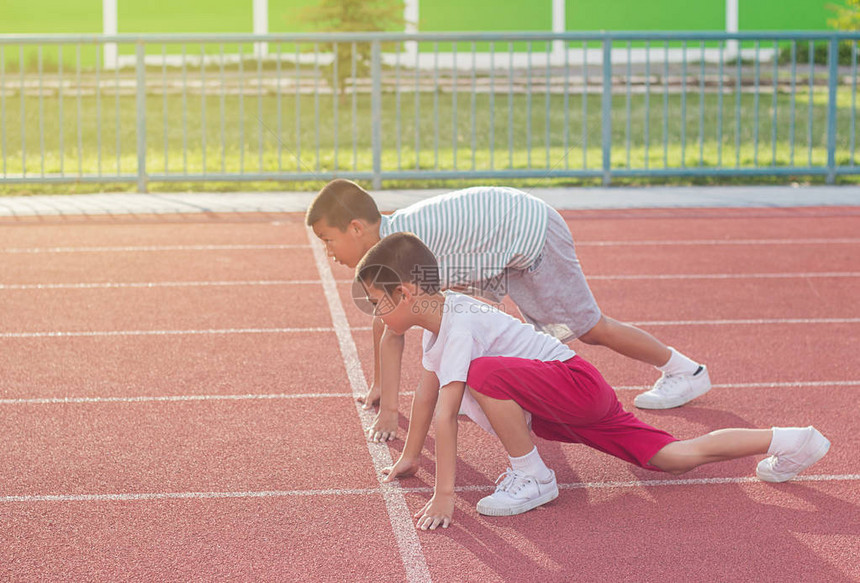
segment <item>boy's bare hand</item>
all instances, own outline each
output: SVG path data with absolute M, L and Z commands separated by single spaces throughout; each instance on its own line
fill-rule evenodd
M 381 395 L 381 390 L 375 382 L 370 387 L 365 395 L 357 397 L 357 401 L 363 404 L 363 409 L 368 410 L 375 406 L 379 403 Z
M 451 524 L 454 508 L 454 497 L 450 495 L 441 495 L 435 494 L 416 515 L 413 516 L 417 519 L 416 527 L 422 530 L 434 530 L 438 527 L 446 528 Z
M 370 427 L 366 431 L 367 440 L 374 442 L 384 442 L 395 439 L 397 430 L 399 415 L 397 411 L 390 411 L 380 410 Z
M 390 482 L 400 477 L 406 477 L 414 475 L 419 470 L 419 463 L 417 459 L 407 458 L 402 457 L 392 466 L 381 469 L 384 476 L 382 482 Z

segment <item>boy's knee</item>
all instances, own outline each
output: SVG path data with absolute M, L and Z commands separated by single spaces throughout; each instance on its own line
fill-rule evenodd
M 693 468 L 689 467 L 680 460 L 674 459 L 658 459 L 660 456 L 656 456 L 649 461 L 650 465 L 664 472 L 674 475 L 679 475 L 685 473 Z
M 699 465 L 695 456 L 682 450 L 683 446 L 680 442 L 676 441 L 671 443 L 664 447 L 651 458 L 648 463 L 658 469 L 667 473 L 674 475 L 679 475 L 687 472 L 693 469 Z

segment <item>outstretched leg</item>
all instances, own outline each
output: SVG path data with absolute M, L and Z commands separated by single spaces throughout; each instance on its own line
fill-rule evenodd
M 650 460 L 650 464 L 664 471 L 674 474 L 681 474 L 704 464 L 767 453 L 773 434 L 771 430 L 751 429 L 721 429 L 693 439 L 678 441 L 666 445 Z
M 680 474 L 707 463 L 729 460 L 754 455 L 766 454 L 770 456 L 757 465 L 757 476 L 764 481 L 779 482 L 788 480 L 821 459 L 829 450 L 830 442 L 814 428 L 810 426 L 803 428 L 792 427 L 786 428 L 775 427 L 771 430 L 753 429 L 728 429 L 718 430 L 697 438 L 670 443 L 664 447 L 650 460 L 650 464 L 669 473 Z

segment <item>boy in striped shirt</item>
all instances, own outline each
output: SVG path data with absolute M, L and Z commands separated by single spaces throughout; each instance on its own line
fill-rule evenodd
M 707 368 L 660 342 L 647 332 L 602 314 L 582 273 L 569 229 L 560 215 L 546 203 L 519 190 L 502 187 L 473 187 L 426 199 L 387 216 L 381 215 L 371 195 L 351 180 L 336 179 L 325 186 L 310 205 L 305 221 L 325 244 L 328 255 L 341 264 L 354 268 L 373 245 L 392 233 L 413 232 L 436 255 L 441 288 L 468 292 L 496 301 L 509 294 L 527 322 L 567 344 L 577 339 L 589 344 L 606 346 L 618 353 L 655 366 L 663 373 L 652 389 L 636 397 L 634 404 L 639 408 L 662 409 L 679 406 L 707 392 L 711 386 Z M 374 381 L 363 401 L 367 409 L 379 401 L 380 410 L 367 435 L 373 441 L 383 441 L 394 438 L 397 425 L 397 396 L 403 347 L 403 336 L 387 328 L 379 317 L 374 319 Z

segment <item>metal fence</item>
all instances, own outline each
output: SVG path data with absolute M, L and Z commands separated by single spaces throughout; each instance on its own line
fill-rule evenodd
M 839 175 L 860 174 L 856 157 L 858 33 L 784 33 L 574 33 L 202 35 L 42 36 L 0 35 L 0 184 L 69 182 L 134 182 L 141 192 L 152 182 L 327 180 L 339 176 L 371 181 L 376 189 L 386 180 L 597 178 L 606 183 L 624 177 L 818 175 L 832 183 Z

